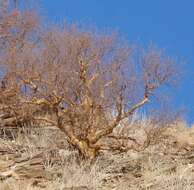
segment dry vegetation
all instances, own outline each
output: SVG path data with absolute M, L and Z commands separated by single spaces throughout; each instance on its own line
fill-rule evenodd
M 107 151 L 102 151 L 95 162 L 91 166 L 88 161 L 81 159 L 78 151 L 70 146 L 65 136 L 60 130 L 48 129 L 38 130 L 22 131 L 11 139 L 5 136 L 1 138 L 0 156 L 0 162 L 1 190 L 38 189 L 61 189 L 66 190 L 75 189 L 82 190 L 115 189 L 122 190 L 131 189 L 154 190 L 161 189 L 190 190 L 194 188 L 194 158 L 193 149 L 194 147 L 192 143 L 194 135 L 193 128 L 187 128 L 183 122 L 177 122 L 165 128 L 158 129 L 158 126 L 153 126 L 153 123 L 148 119 L 138 119 L 129 123 L 125 129 L 128 130 L 128 135 L 136 140 L 139 144 L 143 144 L 146 139 L 144 130 L 151 131 L 155 130 L 157 132 L 147 148 L 139 152 L 132 150 L 121 152 L 117 150 Z M 131 140 L 129 144 L 134 143 Z M 188 139 L 186 143 L 184 139 Z M 120 127 L 118 130 L 122 130 Z
M 0 190 L 15 189 L 77 189 L 193 189 L 193 156 L 192 151 L 194 147 L 193 130 L 182 127 L 183 123 L 172 121 L 162 127 L 160 123 L 148 118 L 141 118 L 135 119 L 135 113 L 155 96 L 163 86 L 171 84 L 177 75 L 176 63 L 171 59 L 155 48 L 151 47 L 146 50 L 138 50 L 116 35 L 109 35 L 85 31 L 74 25 L 66 25 L 62 27 L 42 27 L 38 16 L 31 10 L 21 10 L 11 5 L 10 1 L 2 0 L 0 7 L 0 80 L 1 84 L 0 99 Z
M 113 35 L 98 34 L 81 30 L 75 26 L 66 26 L 62 28 L 48 29 L 49 30 L 42 29 L 37 21 L 37 17 L 32 13 L 23 11 L 6 9 L 6 5 L 2 5 L 0 23 L 1 27 L 0 32 L 1 60 L 0 64 L 2 73 L 1 78 L 1 89 L 0 93 L 1 113 L 0 118 L 3 127 L 9 126 L 20 127 L 25 124 L 30 123 L 36 125 L 52 125 L 64 132 L 67 137 L 68 142 L 79 150 L 81 156 L 92 161 L 96 158 L 103 146 L 100 142 L 103 138 L 110 137 L 119 140 L 126 140 L 126 136 L 113 136 L 113 130 L 125 119 L 132 115 L 152 98 L 154 92 L 162 86 L 170 83 L 176 74 L 175 63 L 168 57 L 162 54 L 162 52 L 154 48 L 150 48 L 146 51 L 139 51 L 135 50 L 124 41 Z M 126 146 L 126 150 L 132 148 Z M 120 149 L 120 145 L 116 148 Z

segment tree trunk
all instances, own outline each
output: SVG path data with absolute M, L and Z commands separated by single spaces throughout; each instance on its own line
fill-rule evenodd
M 91 160 L 91 161 L 95 159 L 99 152 L 99 146 L 96 146 L 90 143 L 88 139 L 80 139 L 74 134 L 72 129 L 71 126 L 65 126 L 61 123 L 59 122 L 57 127 L 63 132 L 67 135 L 68 139 L 67 139 L 69 143 L 70 144 L 76 147 L 85 159 L 87 159 Z
M 83 156 L 85 158 L 91 160 L 91 161 L 95 159 L 99 152 L 99 148 L 94 146 L 90 147 L 88 142 L 82 140 L 80 141 L 79 141 L 77 145 L 76 145 L 80 152 Z

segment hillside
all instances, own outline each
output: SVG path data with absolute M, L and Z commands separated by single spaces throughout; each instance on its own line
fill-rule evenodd
M 183 122 L 179 122 L 167 127 L 159 128 L 148 121 L 140 121 L 142 122 L 128 124 L 129 135 L 137 140 L 141 144 L 144 140 L 144 133 L 142 129 L 153 131 L 157 131 L 154 135 L 148 147 L 140 151 L 129 150 L 125 152 L 103 150 L 100 154 L 96 161 L 89 166 L 88 162 L 82 160 L 79 156 L 78 152 L 67 144 L 64 134 L 59 131 L 52 128 L 30 130 L 24 129 L 19 132 L 7 132 L 1 134 L 0 145 L 0 175 L 1 179 L 0 186 L 0 190 L 36 190 L 40 189 L 57 190 L 68 190 L 72 189 L 81 190 L 96 190 L 100 189 L 105 190 L 113 189 L 118 190 L 124 190 L 128 189 L 137 190 L 141 189 L 144 190 L 150 189 L 157 190 L 161 189 L 165 190 L 169 189 L 173 190 L 190 190 L 194 188 L 194 128 L 187 128 Z M 110 141 L 106 143 L 115 143 Z

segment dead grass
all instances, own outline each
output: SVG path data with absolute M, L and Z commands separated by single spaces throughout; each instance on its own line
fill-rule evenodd
M 126 153 L 105 151 L 102 152 L 91 168 L 88 163 L 81 160 L 77 151 L 68 146 L 64 136 L 59 131 L 43 129 L 37 132 L 37 130 L 28 132 L 24 131 L 16 136 L 12 139 L 4 138 L 0 138 L 0 173 L 3 165 L 9 162 L 13 162 L 16 157 L 23 158 L 27 156 L 32 157 L 43 152 L 44 158 L 42 164 L 45 172 L 49 174 L 47 179 L 39 179 L 25 178 L 20 180 L 9 177 L 0 181 L 0 190 L 38 190 L 42 189 L 55 190 L 69 190 L 74 188 L 79 190 L 83 189 L 96 190 L 100 189 L 105 190 L 113 189 L 118 190 L 125 190 L 129 189 L 136 190 L 140 189 L 145 190 L 189 190 L 194 189 L 194 155 L 193 150 L 194 128 L 187 128 L 185 122 L 177 122 L 177 123 L 160 131 L 149 147 L 141 152 L 136 152 L 131 150 Z M 143 119 L 136 122 L 135 120 L 123 128 L 117 128 L 118 132 L 123 133 L 127 131 L 127 134 L 136 138 L 138 142 L 142 143 L 144 136 L 142 128 L 152 129 L 154 127 L 150 120 Z M 7 153 L 2 151 L 7 149 Z

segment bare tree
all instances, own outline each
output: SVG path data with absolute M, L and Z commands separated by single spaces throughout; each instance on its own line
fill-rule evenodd
M 155 48 L 150 48 L 144 52 L 135 50 L 123 40 L 120 40 L 116 35 L 96 34 L 92 32 L 83 31 L 74 25 L 56 29 L 50 29 L 46 32 L 42 30 L 38 32 L 39 27 L 36 17 L 32 14 L 18 11 L 13 17 L 13 12 L 7 12 L 0 16 L 0 34 L 1 38 L 0 45 L 2 49 L 0 52 L 1 59 L 2 79 L 2 87 L 0 93 L 0 100 L 2 113 L 0 122 L 6 126 L 18 126 L 22 123 L 30 121 L 52 125 L 58 128 L 65 133 L 70 144 L 76 147 L 85 158 L 94 159 L 98 154 L 101 149 L 100 140 L 110 135 L 113 137 L 113 131 L 123 119 L 127 118 L 133 114 L 136 110 L 148 103 L 154 92 L 161 86 L 169 83 L 176 73 L 174 63 L 171 59 L 165 56 Z

